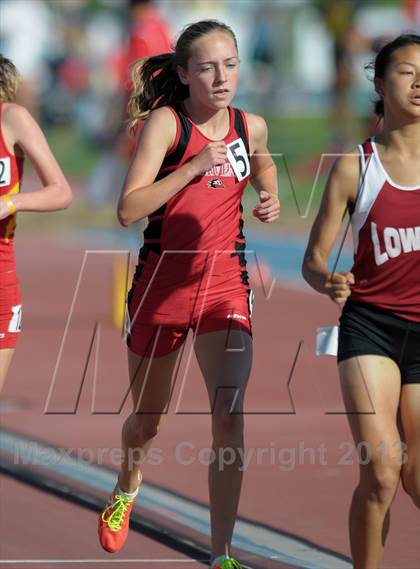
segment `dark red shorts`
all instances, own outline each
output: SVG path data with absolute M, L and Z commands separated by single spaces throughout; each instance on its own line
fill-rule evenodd
M 142 267 L 141 275 L 135 276 L 127 301 L 127 344 L 134 353 L 148 357 L 160 357 L 166 355 L 179 348 L 185 340 L 190 327 L 196 335 L 214 331 L 227 330 L 238 330 L 252 335 L 251 321 L 253 293 L 248 284 L 244 282 L 237 261 L 228 259 L 215 267 L 203 269 L 202 261 L 190 261 L 182 266 L 182 261 L 168 257 L 163 263 L 157 263 L 158 257 L 152 255 L 152 260 Z
M 17 276 L 15 271 L 8 271 L 6 272 L 0 272 L 0 349 L 11 349 L 15 348 L 17 340 L 21 331 L 21 313 L 22 307 L 21 302 L 20 291 Z

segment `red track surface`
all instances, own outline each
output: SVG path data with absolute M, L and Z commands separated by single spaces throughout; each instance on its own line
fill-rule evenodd
M 346 520 L 352 489 L 357 479 L 357 466 L 354 453 L 349 458 L 354 464 L 342 465 L 346 448 L 338 445 L 352 443 L 345 415 L 326 415 L 332 411 L 343 411 L 334 358 L 315 358 L 314 353 L 315 328 L 335 323 L 338 309 L 327 300 L 314 294 L 282 288 L 278 282 L 269 301 L 258 290 L 253 321 L 255 345 L 254 366 L 247 397 L 247 411 L 262 413 L 246 417 L 247 447 L 285 449 L 325 447 L 324 464 L 320 464 L 320 455 L 315 453 L 315 464 L 311 464 L 308 450 L 302 463 L 289 468 L 284 463 L 290 455 L 283 449 L 283 464 L 270 464 L 267 451 L 261 465 L 254 459 L 246 472 L 240 508 L 240 515 L 301 536 L 321 545 L 349 555 Z M 91 414 L 93 366 L 89 366 L 77 414 L 44 414 L 44 408 L 84 252 L 83 246 L 45 239 L 20 236 L 17 249 L 24 302 L 24 331 L 2 397 L 21 402 L 22 410 L 3 414 L 2 425 L 44 439 L 59 447 L 94 448 L 119 447 L 121 425 L 130 408 L 127 401 L 121 415 Z M 50 558 L 60 555 L 70 558 L 99 557 L 101 551 L 95 541 L 96 514 L 2 478 L 2 489 L 0 550 L 2 558 L 30 556 Z M 82 283 L 85 288 L 75 308 L 74 318 L 51 403 L 54 409 L 70 409 L 80 381 L 95 319 L 103 318 L 95 411 L 116 409 L 127 386 L 125 349 L 118 334 L 106 319 L 111 297 L 110 257 L 97 256 Z M 166 423 L 155 443 L 161 458 L 160 466 L 144 465 L 145 478 L 200 501 L 207 501 L 207 467 L 196 461 L 188 466 L 177 463 L 174 450 L 180 441 L 189 442 L 198 448 L 210 446 L 209 414 L 176 414 L 175 409 L 182 382 L 184 387 L 179 411 L 204 413 L 208 410 L 205 392 L 197 365 L 194 360 L 187 375 L 180 375 Z M 416 569 L 420 567 L 418 536 L 420 532 L 420 515 L 401 489 L 393 505 L 391 528 L 382 569 Z M 129 557 L 178 556 L 133 532 L 123 555 Z M 287 382 L 298 344 L 303 341 L 291 384 L 293 407 L 288 394 Z M 11 509 L 9 492 L 4 491 L 5 484 L 7 489 L 19 488 L 21 493 Z M 74 545 L 75 528 L 80 528 L 81 536 Z M 45 520 L 46 532 L 40 533 L 41 520 Z M 47 516 L 55 508 L 56 522 Z M 44 250 L 44 259 L 32 252 Z M 11 537 L 18 525 L 20 534 Z M 293 414 L 263 415 L 270 412 Z
M 1 505 L 0 511 L 1 531 L 0 554 L 2 559 L 100 559 L 109 560 L 110 556 L 98 547 L 96 537 L 97 514 L 93 512 L 15 481 L 8 477 L 0 477 Z M 122 559 L 189 559 L 184 556 L 135 532 L 131 532 L 129 541 L 118 557 Z M 39 569 L 61 569 L 65 567 L 96 568 L 106 567 L 112 569 L 127 567 L 166 569 L 170 567 L 187 567 L 193 569 L 201 569 L 205 566 L 197 563 L 176 564 L 160 563 L 108 563 L 81 564 L 74 565 L 57 563 L 45 565 L 12 564 L 8 565 L 0 563 L 0 567 L 12 567 L 16 569 L 31 567 Z

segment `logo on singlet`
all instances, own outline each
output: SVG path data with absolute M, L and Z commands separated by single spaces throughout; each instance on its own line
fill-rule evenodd
M 238 319 L 245 320 L 246 322 L 247 318 L 246 317 L 240 314 L 237 313 L 227 314 L 227 318 Z
M 375 262 L 378 267 L 391 259 L 399 256 L 403 253 L 408 253 L 416 251 L 420 251 L 420 226 L 405 228 L 401 228 L 385 227 L 383 231 L 383 243 L 386 250 L 382 251 L 378 233 L 377 225 L 371 221 L 371 234 L 374 251 Z
M 207 183 L 207 187 L 210 188 L 218 189 L 218 188 L 222 189 L 225 188 L 225 187 L 222 181 L 218 178 L 213 178 Z

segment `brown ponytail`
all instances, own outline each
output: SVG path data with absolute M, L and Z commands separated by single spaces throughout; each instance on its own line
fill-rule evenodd
M 16 94 L 19 81 L 19 75 L 17 70 L 15 66 L 11 61 L 0 54 L 0 100 L 3 102 L 14 102 L 16 99 Z
M 146 117 L 152 108 L 157 108 L 183 99 L 188 97 L 189 90 L 187 86 L 182 84 L 179 79 L 175 63 L 175 52 L 172 52 L 139 60 L 134 63 L 131 68 L 131 77 L 133 89 L 128 104 L 128 109 L 129 121 L 128 128 L 130 133 L 134 132 L 138 123 L 142 118 Z

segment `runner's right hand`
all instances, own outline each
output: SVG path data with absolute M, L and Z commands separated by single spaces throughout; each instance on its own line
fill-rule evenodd
M 326 292 L 331 299 L 335 302 L 340 305 L 344 304 L 351 293 L 351 286 L 355 284 L 354 274 L 350 272 L 338 272 L 336 273 L 330 273 L 327 277 L 325 284 L 325 288 Z
M 212 142 L 207 145 L 191 160 L 190 165 L 194 168 L 194 172 L 196 176 L 204 175 L 206 171 L 210 170 L 214 166 L 222 165 L 226 161 L 227 155 L 227 146 L 222 140 L 217 142 Z

